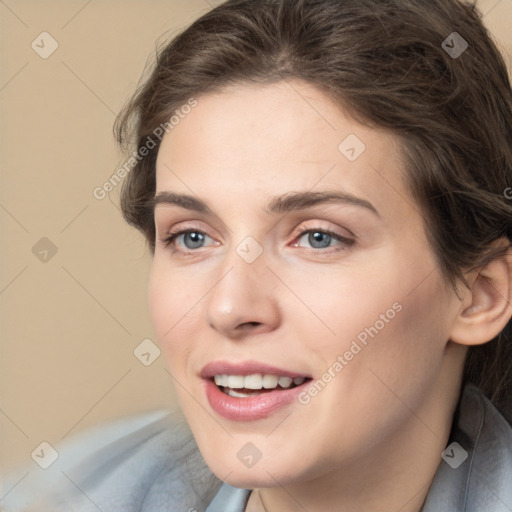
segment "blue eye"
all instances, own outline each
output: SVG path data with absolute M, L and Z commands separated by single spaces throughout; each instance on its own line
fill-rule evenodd
M 312 250 L 319 253 L 324 252 L 328 252 L 323 249 L 339 246 L 334 250 L 342 250 L 354 244 L 355 240 L 347 238 L 331 231 L 319 229 L 309 229 L 303 231 L 296 237 L 299 241 L 307 235 L 307 241 L 311 246 Z M 169 236 L 161 241 L 165 247 L 171 246 L 173 252 L 182 253 L 189 251 L 194 252 L 194 250 L 202 248 L 206 238 L 211 238 L 205 233 L 196 229 L 183 229 L 169 234 Z M 176 241 L 182 236 L 182 245 L 186 249 L 182 250 L 176 248 Z M 333 245 L 332 242 L 339 242 Z
M 310 230 L 301 236 L 301 239 L 307 235 L 307 239 L 308 243 L 312 245 L 316 249 L 328 247 L 330 246 L 330 243 L 334 238 L 330 235 L 326 233 L 318 231 L 312 231 Z M 316 246 L 317 242 L 320 245 Z
M 311 245 L 314 250 L 320 250 L 326 248 L 332 247 L 331 242 L 334 241 L 341 242 L 335 245 L 348 246 L 353 245 L 354 241 L 331 231 L 319 229 L 309 229 L 301 232 L 298 236 L 299 241 L 307 235 L 307 242 Z
M 205 237 L 209 237 L 204 233 L 198 230 L 183 230 L 170 234 L 163 242 L 166 247 L 172 244 L 175 245 L 175 240 L 179 237 L 183 235 L 183 240 L 187 240 L 187 235 L 192 235 L 188 238 L 190 241 L 190 246 L 185 243 L 185 247 L 190 250 L 201 248 L 201 243 L 204 242 Z

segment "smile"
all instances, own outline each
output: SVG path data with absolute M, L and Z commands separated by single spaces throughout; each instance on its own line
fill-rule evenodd
M 203 388 L 207 401 L 214 412 L 229 420 L 246 422 L 266 418 L 283 408 L 297 402 L 296 397 L 312 379 L 310 375 L 253 361 L 238 363 L 227 361 L 218 361 L 207 364 L 198 375 L 203 379 Z
M 294 378 L 286 376 L 279 376 L 271 374 L 252 374 L 247 376 L 222 374 L 214 376 L 214 381 L 221 391 L 233 397 L 241 398 L 245 398 L 266 393 L 268 389 L 275 390 L 291 389 L 304 383 L 306 379 L 305 377 L 298 377 Z

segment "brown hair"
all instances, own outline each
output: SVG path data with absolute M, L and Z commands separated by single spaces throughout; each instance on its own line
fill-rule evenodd
M 466 269 L 477 268 L 508 249 L 512 239 L 512 202 L 505 192 L 512 184 L 512 92 L 505 64 L 483 23 L 475 6 L 455 0 L 229 0 L 202 16 L 158 52 L 154 69 L 125 108 L 116 125 L 117 138 L 122 145 L 133 142 L 139 151 L 150 139 L 154 140 L 159 126 L 172 127 L 168 122 L 172 115 L 193 97 L 219 90 L 228 85 L 245 82 L 270 83 L 289 78 L 298 78 L 317 86 L 360 122 L 388 129 L 400 138 L 406 165 L 406 177 L 412 195 L 424 217 L 425 230 L 444 274 L 454 285 Z M 464 380 L 474 382 L 499 408 L 511 397 L 512 353 L 512 324 L 511 320 L 503 332 L 491 342 L 469 349 L 465 365 Z M 126 221 L 143 232 L 153 251 L 155 246 L 155 230 L 151 202 L 155 192 L 155 164 L 160 140 L 157 136 L 156 147 L 138 161 L 123 183 L 121 206 Z M 497 249 L 494 242 L 506 240 L 508 247 Z M 469 46 L 459 56 L 465 40 Z

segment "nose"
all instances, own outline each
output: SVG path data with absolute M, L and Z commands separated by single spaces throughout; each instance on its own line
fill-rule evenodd
M 269 332 L 277 328 L 281 320 L 278 297 L 277 298 L 278 281 L 272 271 L 268 268 L 264 252 L 254 261 L 249 263 L 242 258 L 234 248 L 224 260 L 212 289 L 205 299 L 206 303 L 205 317 L 208 325 L 223 336 L 232 339 L 238 339 L 259 333 Z

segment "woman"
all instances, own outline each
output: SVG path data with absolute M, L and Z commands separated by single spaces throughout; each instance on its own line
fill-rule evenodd
M 188 427 L 167 418 L 155 420 L 99 450 L 74 468 L 58 504 L 67 510 L 205 510 L 209 512 L 370 511 L 512 511 L 512 428 L 510 422 L 512 351 L 512 202 L 507 192 L 512 183 L 512 93 L 505 65 L 473 6 L 454 0 L 231 0 L 208 12 L 161 50 L 154 70 L 118 120 L 117 131 L 121 144 L 135 143 L 133 166 L 124 182 L 122 208 L 126 220 L 144 233 L 153 254 L 149 296 L 153 325 L 175 386 Z

